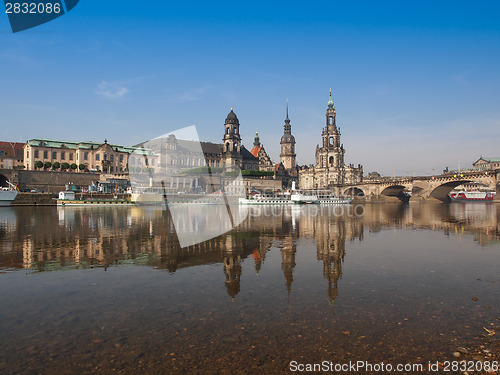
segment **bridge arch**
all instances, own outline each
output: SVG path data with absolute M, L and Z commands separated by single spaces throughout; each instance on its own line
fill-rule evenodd
M 394 185 L 386 187 L 383 191 L 382 189 L 381 195 L 390 196 L 399 196 L 403 194 L 406 188 L 405 186 L 399 185 Z
M 431 191 L 430 196 L 439 200 L 443 202 L 448 202 L 450 199 L 448 195 L 453 189 L 461 185 L 468 183 L 473 182 L 473 180 L 455 180 L 457 181 L 452 181 L 444 183 L 438 186 Z
M 387 196 L 396 197 L 402 201 L 404 202 L 408 202 L 409 200 L 409 195 L 405 193 L 406 187 L 402 185 L 391 185 L 382 190 L 383 191 L 379 194 L 382 195 Z
M 365 194 L 363 190 L 357 187 L 351 187 L 344 191 L 344 195 L 351 196 L 365 196 Z
M 6 183 L 10 180 L 5 176 L 6 175 L 0 174 L 0 187 L 7 187 L 8 185 L 8 183 Z

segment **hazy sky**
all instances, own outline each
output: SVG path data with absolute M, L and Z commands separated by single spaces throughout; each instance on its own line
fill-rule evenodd
M 329 89 L 333 88 L 338 124 L 341 128 L 346 163 L 363 164 L 365 173 L 375 170 L 387 175 L 437 174 L 445 167 L 468 167 L 481 156 L 500 158 L 500 2 L 425 1 L 287 2 L 166 1 L 82 0 L 70 13 L 42 26 L 16 34 L 12 34 L 6 14 L 0 18 L 0 78 L 1 140 L 24 141 L 33 138 L 103 141 L 106 137 L 111 143 L 131 145 L 189 125 L 196 125 L 203 141 L 222 142 L 224 119 L 232 106 L 240 121 L 243 143 L 250 149 L 256 130 L 272 159 L 279 161 L 279 139 L 283 132 L 286 97 L 289 101 L 292 131 L 297 141 L 296 149 L 300 165 L 313 163 L 316 144 L 320 143 Z

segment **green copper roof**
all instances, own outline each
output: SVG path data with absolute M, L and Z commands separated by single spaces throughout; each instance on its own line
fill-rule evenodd
M 52 148 L 64 148 L 76 150 L 77 149 L 85 149 L 89 150 L 92 149 L 96 149 L 107 143 L 87 142 L 81 142 L 67 141 L 44 139 L 33 139 L 28 141 L 29 146 L 34 146 Z M 129 153 L 129 154 L 134 152 L 137 154 L 155 154 L 152 150 L 133 147 L 121 146 L 122 145 L 107 144 L 111 147 L 118 152 Z
M 492 158 L 482 157 L 477 161 L 482 160 L 492 163 L 490 162 L 500 162 L 500 158 Z

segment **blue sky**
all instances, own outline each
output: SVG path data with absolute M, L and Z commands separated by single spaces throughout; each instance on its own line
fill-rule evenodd
M 107 139 L 113 143 L 129 145 L 187 126 L 196 125 L 202 140 L 221 142 L 225 118 L 232 105 L 240 120 L 243 143 L 250 149 L 256 130 L 272 159 L 278 161 L 280 137 L 283 131 L 286 97 L 289 101 L 291 122 L 300 165 L 313 163 L 316 144 L 320 143 L 329 89 L 333 88 L 338 124 L 342 130 L 346 163 L 363 164 L 365 172 L 378 171 L 387 175 L 421 175 L 441 172 L 444 167 L 467 167 L 481 156 L 500 157 L 500 2 L 493 2 L 338 2 L 195 2 L 148 2 L 82 0 L 71 12 L 47 24 L 12 35 L 6 14 L 0 18 L 0 78 L 1 139 L 15 141 L 42 138 L 97 141 Z

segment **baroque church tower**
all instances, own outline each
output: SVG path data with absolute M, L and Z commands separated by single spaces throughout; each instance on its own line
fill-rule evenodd
M 233 111 L 233 109 L 231 106 L 231 110 L 227 117 L 225 121 L 225 130 L 223 140 L 222 159 L 224 163 L 227 170 L 232 170 L 242 167 L 241 142 L 241 138 L 239 132 L 239 121 L 236 115 Z
M 330 96 L 326 112 L 326 125 L 322 132 L 322 147 L 317 146 L 316 153 L 316 165 L 329 171 L 328 182 L 335 184 L 344 184 L 344 158 L 345 150 L 340 143 L 340 136 L 341 138 L 340 128 L 337 128 L 336 121 L 336 112 L 332 97 L 332 93 L 330 88 Z
M 322 189 L 359 183 L 363 181 L 363 169 L 360 164 L 356 167 L 352 164 L 346 165 L 344 161 L 345 150 L 341 141 L 341 132 L 336 123 L 336 112 L 332 97 L 332 93 L 330 89 L 330 96 L 326 111 L 326 124 L 321 133 L 322 139 L 322 144 L 316 146 L 316 162 L 315 166 L 305 166 L 300 168 L 299 175 L 299 186 L 303 189 Z
M 288 101 L 287 99 L 286 112 L 286 116 L 284 128 L 284 133 L 282 137 L 280 142 L 281 146 L 280 160 L 284 167 L 288 170 L 292 170 L 296 168 L 295 140 L 294 136 L 291 133 L 291 128 L 290 121 L 288 113 Z

